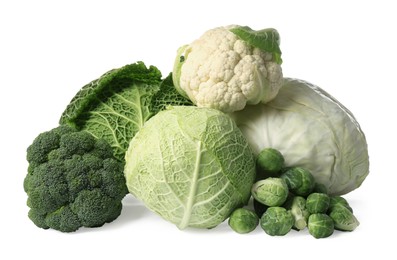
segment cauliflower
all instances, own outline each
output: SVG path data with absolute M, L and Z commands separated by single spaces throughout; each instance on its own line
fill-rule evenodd
M 236 26 L 226 26 L 212 29 L 204 33 L 201 37 L 190 44 L 180 47 L 175 62 L 173 76 L 174 85 L 179 92 L 200 107 L 210 107 L 226 112 L 232 112 L 241 110 L 248 104 L 267 103 L 275 97 L 282 85 L 283 79 L 281 64 L 281 52 L 279 48 L 279 36 L 276 30 L 270 29 L 255 31 L 248 27 Z

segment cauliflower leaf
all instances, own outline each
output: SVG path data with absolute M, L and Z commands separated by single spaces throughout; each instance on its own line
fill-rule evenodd
M 280 47 L 279 48 L 280 42 L 280 37 L 278 31 L 272 28 L 269 28 L 256 31 L 247 26 L 237 26 L 230 29 L 230 31 L 237 35 L 241 39 L 253 46 L 258 48 L 265 52 L 268 52 L 273 54 L 275 60 L 278 64 L 282 64 L 281 54 L 282 54 Z

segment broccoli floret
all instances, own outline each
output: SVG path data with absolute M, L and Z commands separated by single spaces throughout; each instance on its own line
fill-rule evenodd
M 36 226 L 45 229 L 50 228 L 64 232 L 72 232 L 82 227 L 99 227 L 114 220 L 120 215 L 122 208 L 121 200 L 128 193 L 123 172 L 123 163 L 114 158 L 112 149 L 108 143 L 101 139 L 97 139 L 87 132 L 76 130 L 68 126 L 60 126 L 49 131 L 39 134 L 27 150 L 28 172 L 24 180 L 24 189 L 28 196 L 27 204 L 30 208 L 28 216 Z

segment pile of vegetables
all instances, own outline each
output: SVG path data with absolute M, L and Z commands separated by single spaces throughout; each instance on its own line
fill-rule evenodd
M 270 236 L 286 235 L 291 229 L 302 230 L 306 228 L 314 238 L 329 237 L 335 230 L 353 231 L 359 223 L 347 201 L 341 196 L 359 187 L 369 173 L 369 159 L 365 135 L 351 112 L 325 91 L 305 81 L 283 77 L 279 34 L 275 29 L 253 30 L 246 26 L 233 25 L 209 30 L 196 40 L 178 49 L 173 72 L 164 77 L 155 66 L 147 66 L 141 61 L 111 70 L 81 88 L 60 116 L 59 125 L 37 136 L 27 150 L 28 171 L 24 181 L 24 189 L 28 196 L 29 218 L 40 228 L 71 232 L 83 227 L 99 227 L 116 219 L 121 214 L 123 197 L 129 193 L 143 202 L 145 206 L 179 228 L 213 228 L 228 219 L 229 226 L 238 233 L 249 233 L 259 225 Z
M 306 169 L 298 166 L 294 167 L 286 167 L 283 163 L 285 160 L 283 155 L 279 151 L 272 148 L 266 148 L 261 151 L 257 157 L 257 165 L 259 177 L 252 187 L 251 191 L 253 199 L 254 211 L 244 208 L 236 209 L 231 215 L 229 219 L 229 224 L 232 229 L 238 233 L 247 233 L 253 231 L 259 223 L 261 227 L 267 234 L 274 236 L 281 236 L 286 235 L 292 228 L 298 231 L 303 230 L 307 227 L 310 234 L 316 238 L 324 238 L 332 235 L 335 229 L 343 231 L 353 231 L 359 224 L 359 222 L 353 213 L 352 209 L 348 203 L 343 197 L 336 195 L 329 195 L 327 187 L 317 182 L 311 173 Z

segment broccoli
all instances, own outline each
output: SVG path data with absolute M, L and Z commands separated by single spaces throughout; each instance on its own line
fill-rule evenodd
M 122 205 L 121 201 L 128 192 L 123 172 L 124 164 L 114 158 L 112 149 L 108 143 L 101 139 L 97 139 L 87 132 L 76 130 L 68 126 L 60 126 L 51 130 L 38 135 L 27 150 L 28 172 L 24 180 L 24 189 L 28 196 L 27 204 L 30 208 L 28 215 L 35 225 L 44 229 L 50 228 L 64 232 L 72 232 L 82 227 L 99 227 L 116 219 L 121 213 Z

